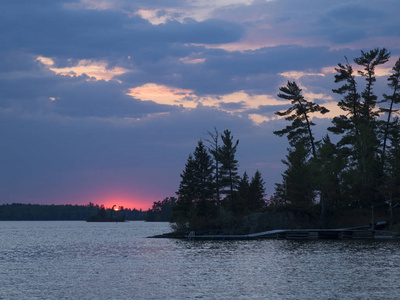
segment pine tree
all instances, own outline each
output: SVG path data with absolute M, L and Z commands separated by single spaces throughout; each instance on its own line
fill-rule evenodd
M 197 146 L 193 154 L 190 154 L 184 170 L 181 176 L 181 180 L 178 192 L 177 191 L 178 199 L 174 208 L 174 212 L 172 220 L 178 223 L 184 224 L 188 223 L 192 227 L 197 227 L 196 223 L 199 217 L 208 218 L 215 216 L 215 210 L 213 177 L 213 169 L 212 160 L 202 141 L 199 141 Z
M 221 186 L 222 190 L 221 193 L 227 196 L 232 206 L 238 186 L 238 183 L 240 178 L 237 171 L 238 169 L 238 162 L 235 157 L 236 151 L 239 141 L 233 142 L 233 136 L 231 136 L 231 132 L 229 130 L 225 130 L 221 136 L 223 144 L 219 150 L 219 156 L 221 164 L 220 172 L 221 178 Z
M 209 213 L 210 207 L 214 206 L 214 200 L 213 167 L 213 163 L 211 158 L 207 150 L 202 141 L 199 141 L 197 146 L 194 152 L 194 187 L 195 197 L 199 211 L 199 215 L 205 216 Z
M 248 207 L 250 212 L 253 212 L 258 210 L 262 208 L 265 204 L 265 189 L 264 184 L 265 184 L 262 178 L 261 173 L 257 170 L 251 180 L 249 187 Z
M 384 168 L 385 163 L 387 143 L 391 127 L 396 123 L 391 120 L 393 114 L 399 110 L 394 108 L 394 105 L 400 103 L 400 57 L 396 62 L 394 67 L 392 69 L 393 73 L 389 76 L 388 81 L 389 81 L 388 85 L 393 91 L 391 95 L 383 94 L 384 99 L 382 102 L 389 102 L 389 108 L 380 108 L 380 113 L 387 113 L 387 121 L 383 125 L 383 138 L 382 153 L 381 158 L 382 168 Z
M 342 205 L 345 205 L 341 202 L 342 196 L 341 190 L 342 188 L 342 174 L 346 166 L 346 161 L 345 157 L 341 157 L 342 153 L 335 144 L 332 143 L 328 135 L 326 135 L 322 140 L 322 142 L 317 151 L 317 157 L 311 160 L 312 172 L 316 189 L 320 192 L 321 214 L 325 215 L 327 208 L 337 209 Z
M 220 150 L 219 141 L 220 135 L 215 126 L 214 128 L 214 132 L 208 132 L 209 137 L 211 138 L 206 140 L 209 144 L 209 151 L 213 159 L 214 180 L 216 196 L 217 209 L 219 212 L 220 204 L 220 155 L 219 157 Z
M 342 137 L 338 144 L 339 148 L 343 153 L 343 157 L 348 156 L 348 165 L 346 170 L 347 176 L 352 182 L 347 183 L 352 188 L 346 189 L 351 193 L 347 195 L 352 198 L 355 205 L 368 206 L 382 198 L 379 192 L 383 174 L 381 168 L 379 168 L 380 155 L 380 142 L 378 138 L 378 133 L 379 123 L 377 119 L 379 116 L 379 112 L 376 108 L 377 98 L 373 91 L 373 86 L 376 80 L 375 71 L 377 66 L 381 65 L 387 62 L 390 56 L 390 52 L 384 49 L 375 49 L 368 52 L 361 52 L 361 56 L 354 59 L 355 63 L 363 68 L 357 73 L 366 79 L 366 84 L 364 89 L 361 94 L 357 90 L 357 85 L 352 67 L 346 59 L 347 63 L 346 65 L 339 64 L 336 70 L 338 73 L 335 77 L 335 83 L 344 83 L 341 87 L 332 91 L 344 97 L 337 105 L 346 113 L 333 119 L 333 126 L 327 129 L 336 134 L 342 134 Z
M 285 120 L 293 122 L 284 129 L 279 131 L 274 131 L 274 134 L 279 136 L 288 135 L 287 137 L 291 146 L 295 146 L 297 143 L 301 142 L 310 147 L 314 158 L 316 155 L 316 151 L 315 140 L 310 126 L 316 125 L 311 120 L 311 114 L 318 112 L 322 114 L 329 112 L 329 110 L 322 106 L 306 100 L 302 95 L 302 91 L 295 82 L 288 82 L 286 86 L 280 87 L 280 92 L 278 95 L 279 98 L 287 100 L 291 100 L 292 107 L 282 112 L 275 112 L 276 115 L 281 116 L 286 116 Z
M 235 197 L 235 202 L 234 207 L 235 212 L 244 215 L 249 213 L 248 202 L 248 201 L 250 194 L 250 187 L 249 178 L 247 174 L 247 172 L 244 172 L 242 177 L 240 179 L 238 185 L 237 197 Z
M 189 221 L 190 217 L 190 213 L 194 208 L 194 202 L 196 198 L 195 193 L 196 188 L 195 173 L 195 163 L 192 154 L 190 154 L 184 169 L 181 175 L 180 174 L 181 179 L 179 189 L 176 193 L 178 197 L 176 204 L 174 207 L 174 211 L 172 216 L 172 220 L 177 223 L 181 223 L 183 227 Z
M 304 143 L 299 142 L 292 148 L 288 149 L 289 152 L 285 160 L 281 161 L 288 167 L 282 175 L 283 179 L 283 183 L 277 185 L 275 196 L 280 202 L 289 203 L 295 206 L 302 207 L 308 206 L 314 203 L 315 194 L 314 190 L 312 172 L 309 161 L 310 149 L 306 147 Z
M 385 48 L 381 49 L 377 48 L 368 52 L 361 51 L 361 56 L 353 60 L 358 65 L 363 67 L 363 70 L 358 71 L 358 74 L 366 78 L 366 84 L 365 88 L 361 94 L 361 98 L 365 101 L 361 102 L 360 111 L 361 118 L 368 124 L 376 119 L 379 115 L 375 108 L 377 101 L 377 96 L 373 92 L 373 86 L 376 81 L 375 72 L 376 67 L 385 63 L 389 60 L 390 54 Z
M 400 121 L 397 116 L 393 121 L 388 134 L 388 138 L 390 141 L 391 147 L 388 149 L 387 158 L 386 178 L 384 186 L 384 195 L 386 200 L 391 204 L 397 204 L 400 200 Z
M 244 172 L 242 177 L 239 182 L 238 187 L 238 191 L 239 197 L 245 201 L 248 199 L 250 190 L 250 186 L 249 177 L 247 174 L 247 172 Z

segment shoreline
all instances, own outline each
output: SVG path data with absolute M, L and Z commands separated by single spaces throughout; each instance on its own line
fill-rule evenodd
M 273 230 L 256 233 L 242 235 L 228 234 L 204 234 L 196 235 L 193 231 L 188 234 L 187 232 L 172 232 L 148 237 L 151 238 L 169 238 L 176 239 L 199 240 L 253 240 L 264 239 L 309 240 L 400 240 L 400 233 L 398 232 L 384 231 L 380 230 L 345 228 L 340 229 L 283 229 Z

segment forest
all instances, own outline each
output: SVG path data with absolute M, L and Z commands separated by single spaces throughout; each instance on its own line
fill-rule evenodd
M 326 135 L 320 140 L 316 139 L 313 130 L 315 124 L 312 118 L 327 114 L 329 110 L 321 105 L 305 99 L 297 82 L 291 81 L 279 88 L 278 98 L 290 103 L 288 110 L 275 112 L 277 116 L 285 118 L 289 125 L 273 133 L 280 137 L 286 136 L 289 146 L 286 158 L 282 161 L 286 168 L 282 175 L 282 182 L 277 184 L 273 195 L 266 201 L 265 196 L 264 183 L 258 170 L 251 179 L 245 172 L 241 177 L 237 172 L 238 164 L 235 155 L 239 142 L 234 140 L 229 129 L 220 134 L 214 127 L 214 132 L 209 132 L 209 139 L 199 141 L 194 153 L 190 154 L 182 174 L 176 203 L 171 221 L 177 230 L 182 230 L 230 226 L 241 219 L 245 215 L 269 208 L 286 208 L 316 212 L 322 220 L 321 226 L 332 215 L 346 211 L 353 211 L 377 208 L 381 210 L 390 211 L 397 206 L 400 200 L 400 125 L 397 105 L 400 101 L 400 59 L 397 60 L 387 76 L 377 76 L 377 72 L 383 70 L 391 55 L 386 48 L 377 48 L 367 52 L 361 51 L 361 55 L 353 59 L 352 64 L 345 56 L 345 63 L 339 63 L 335 69 L 334 82 L 337 86 L 331 91 L 340 98 L 337 104 L 341 112 L 339 116 L 334 117 Z M 386 92 L 378 96 L 373 89 L 378 79 L 386 78 Z
M 9 204 L 0 205 L 0 220 L 4 221 L 19 220 L 85 220 L 97 214 L 102 208 L 109 214 L 111 214 L 111 208 L 106 209 L 102 206 L 96 205 L 92 203 L 85 205 L 50 205 L 28 204 L 22 204 L 15 203 Z M 127 209 L 122 207 L 118 213 L 120 216 L 125 215 L 125 220 L 144 220 L 145 216 L 145 212 L 139 211 L 135 209 Z

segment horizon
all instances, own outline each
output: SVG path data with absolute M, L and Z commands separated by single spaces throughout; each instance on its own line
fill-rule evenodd
M 114 205 L 116 207 L 115 211 L 118 211 L 122 209 L 136 210 L 139 211 L 146 211 L 152 207 L 145 208 L 139 207 L 130 207 L 123 205 L 115 203 L 111 204 L 110 203 L 106 204 L 102 203 L 95 203 L 91 202 L 83 204 L 77 203 L 56 203 L 58 204 L 52 203 L 19 203 L 15 202 L 13 203 L 0 203 L 0 207 L 2 205 L 30 205 L 57 206 L 83 206 L 88 207 L 92 204 L 95 207 L 103 207 L 106 209 L 113 209 Z

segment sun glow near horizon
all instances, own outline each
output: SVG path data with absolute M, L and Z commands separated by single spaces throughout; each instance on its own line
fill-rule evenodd
M 113 209 L 114 211 L 118 211 L 122 209 L 129 209 L 133 210 L 133 209 L 145 211 L 149 209 L 156 200 L 144 198 L 129 197 L 115 196 L 113 197 L 107 196 L 103 197 L 97 197 L 94 200 L 90 201 L 96 205 L 103 206 L 108 209 Z

